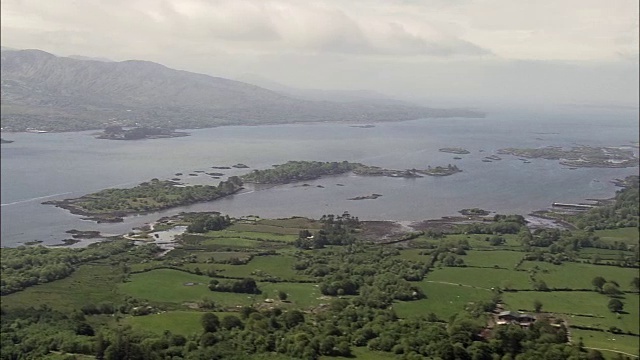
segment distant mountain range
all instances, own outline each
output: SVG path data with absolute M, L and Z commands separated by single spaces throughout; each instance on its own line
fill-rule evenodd
M 153 126 L 175 128 L 200 128 L 224 125 L 247 125 L 328 121 L 360 122 L 395 121 L 434 117 L 483 117 L 481 113 L 464 109 L 433 109 L 395 101 L 382 101 L 362 98 L 347 102 L 322 101 L 299 98 L 238 81 L 172 69 L 156 63 L 136 60 L 113 62 L 103 59 L 60 57 L 38 50 L 15 50 L 3 48 L 1 54 L 1 122 L 4 131 L 23 131 L 29 129 L 56 131 L 72 131 L 104 128 L 109 125 L 136 126 Z

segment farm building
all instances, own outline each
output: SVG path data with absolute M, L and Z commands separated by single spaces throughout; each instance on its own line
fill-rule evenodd
M 496 323 L 497 325 L 508 324 L 517 324 L 521 326 L 529 326 L 536 321 L 535 316 L 529 314 L 511 311 L 503 311 L 498 314 Z

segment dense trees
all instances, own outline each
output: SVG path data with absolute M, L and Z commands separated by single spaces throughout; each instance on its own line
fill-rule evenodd
M 21 246 L 17 248 L 3 248 L 1 254 L 1 262 L 0 269 L 1 273 L 0 288 L 0 294 L 4 295 L 12 293 L 33 285 L 49 282 L 67 277 L 80 265 L 95 260 L 105 258 L 134 249 L 133 241 L 119 240 L 117 241 L 96 243 L 82 249 L 56 248 L 37 246 L 31 247 Z M 137 252 L 151 251 L 152 253 L 159 250 L 154 244 L 136 248 Z
M 250 278 L 246 278 L 241 280 L 220 280 L 214 279 L 210 281 L 209 288 L 211 291 L 224 292 L 242 293 L 253 294 L 260 294 L 261 292 L 258 288 L 256 283 L 254 279 Z
M 212 313 L 206 313 L 202 315 L 201 322 L 203 329 L 204 333 L 211 333 L 217 331 L 220 326 L 220 321 L 217 315 L 216 315 Z
M 604 284 L 606 284 L 606 278 L 605 280 L 602 276 L 598 276 L 594 278 L 593 278 L 591 283 L 598 291 L 602 291 Z
M 625 178 L 623 182 L 624 188 L 616 192 L 615 200 L 613 204 L 596 207 L 582 214 L 575 216 L 573 220 L 579 228 L 590 229 L 608 229 L 626 227 L 637 227 L 639 224 L 639 208 L 640 204 L 639 187 L 639 177 L 636 175 Z
M 525 226 L 526 222 L 524 218 L 520 215 L 502 215 L 498 214 L 494 216 L 492 223 L 474 223 L 467 225 L 464 229 L 465 232 L 472 234 L 516 234 Z
M 338 162 L 297 161 L 290 161 L 284 164 L 278 165 L 271 169 L 261 170 L 254 170 L 250 173 L 242 176 L 242 180 L 253 183 L 268 184 L 282 184 L 299 181 L 311 180 L 319 178 L 326 175 L 336 175 L 346 173 L 354 170 L 365 165 L 354 163 L 350 163 L 346 161 Z
M 610 299 L 608 303 L 608 309 L 612 312 L 620 312 L 623 310 L 624 304 L 618 299 L 612 298 L 614 299 Z
M 192 219 L 190 224 L 187 228 L 187 232 L 198 233 L 203 233 L 207 231 L 218 231 L 223 229 L 227 227 L 232 223 L 228 215 L 224 216 L 216 215 L 208 215 L 204 214 L 196 216 Z
M 352 244 L 355 240 L 354 234 L 360 226 L 360 220 L 346 213 L 340 216 L 330 215 L 323 215 L 320 221 L 322 224 L 322 228 L 313 234 L 307 230 L 302 230 L 294 243 L 295 246 L 302 249 L 319 249 L 329 245 L 345 245 Z

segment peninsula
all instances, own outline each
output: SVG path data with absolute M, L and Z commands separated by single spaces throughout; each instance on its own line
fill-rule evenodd
M 86 216 L 88 220 L 92 220 L 100 222 L 116 222 L 123 221 L 124 216 L 162 210 L 175 207 L 188 205 L 199 202 L 212 201 L 235 193 L 242 189 L 242 182 L 238 177 L 232 176 L 226 181 L 222 181 L 217 185 L 199 185 L 179 187 L 177 182 L 167 180 L 163 181 L 156 179 L 142 183 L 132 188 L 122 189 L 107 189 L 77 198 L 61 200 L 47 201 L 42 203 L 56 206 L 67 210 L 74 214 Z

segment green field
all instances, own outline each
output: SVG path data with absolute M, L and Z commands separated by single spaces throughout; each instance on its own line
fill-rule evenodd
M 253 303 L 255 295 L 215 292 L 209 290 L 207 286 L 211 280 L 209 277 L 192 274 L 176 270 L 166 269 L 158 269 L 143 273 L 131 275 L 129 281 L 125 283 L 119 284 L 119 288 L 122 293 L 136 298 L 148 300 L 155 303 L 159 303 L 180 305 L 186 302 L 196 302 L 206 298 L 213 300 L 218 305 L 228 307 L 239 305 L 249 305 Z M 196 285 L 186 285 L 192 283 Z
M 431 257 L 430 255 L 420 255 L 426 250 L 420 249 L 403 249 L 397 257 L 398 258 L 409 260 L 424 262 L 430 261 Z
M 324 303 L 328 303 L 333 299 L 331 298 L 323 297 L 319 290 L 317 285 L 313 283 L 286 283 L 259 283 L 259 288 L 263 291 L 263 295 L 267 296 L 272 299 L 278 299 L 278 291 L 283 291 L 288 294 L 287 303 L 283 303 L 282 305 L 288 305 L 305 309 L 312 308 Z
M 259 240 L 265 241 L 288 242 L 292 242 L 298 237 L 298 233 L 297 229 L 295 235 L 289 234 L 284 234 L 274 233 L 267 231 L 253 231 L 249 230 L 241 231 L 236 231 L 228 229 L 226 230 L 216 231 L 212 231 L 205 233 L 205 236 L 218 238 L 220 237 L 243 238 Z M 245 226 L 251 226 L 250 224 Z M 279 227 L 274 229 L 280 229 Z
M 618 351 L 633 355 L 637 358 L 640 353 L 640 338 L 633 336 L 608 333 L 609 332 L 603 332 L 575 329 L 571 329 L 571 335 L 574 343 L 578 342 L 581 337 L 586 347 L 602 349 L 608 349 L 611 351 L 602 351 L 605 356 L 610 359 L 613 359 L 615 355 L 614 351 Z
M 208 238 L 200 243 L 202 245 L 214 248 L 232 248 L 236 247 L 245 248 L 257 248 L 262 246 L 261 242 L 256 240 L 249 239 L 236 237 L 228 237 L 214 237 Z
M 536 276 L 537 279 L 542 280 L 551 288 L 590 289 L 594 287 L 591 283 L 592 279 L 598 276 L 602 276 L 607 280 L 612 280 L 618 282 L 621 289 L 627 291 L 632 290 L 631 286 L 631 282 L 633 278 L 638 276 L 638 269 L 613 266 L 597 265 L 567 262 L 560 265 L 556 265 L 546 262 L 536 262 L 524 261 L 520 268 L 530 270 L 537 266 L 540 270 Z
M 204 312 L 188 311 L 170 311 L 162 313 L 139 316 L 130 316 L 123 319 L 121 321 L 132 326 L 135 329 L 152 332 L 159 335 L 163 334 L 166 329 L 175 334 L 180 334 L 186 336 L 194 334 L 201 334 L 203 330 L 201 323 L 201 319 Z M 219 313 L 215 313 L 220 317 L 223 316 Z
M 296 228 L 278 226 L 274 225 L 268 225 L 263 223 L 263 221 L 256 223 L 237 223 L 226 229 L 230 231 L 241 232 L 246 232 L 267 233 L 270 235 L 292 235 L 296 237 L 298 236 L 300 229 Z
M 111 302 L 116 303 L 120 301 L 121 297 L 117 290 L 116 284 L 120 279 L 121 273 L 117 269 L 115 272 L 112 265 L 83 265 L 68 277 L 64 279 L 31 287 L 19 292 L 8 295 L 2 296 L 2 305 L 9 308 L 18 307 L 47 305 L 54 309 L 68 311 L 80 308 L 90 303 L 97 304 L 105 302 Z
M 469 250 L 463 258 L 466 265 L 477 267 L 492 267 L 497 266 L 508 269 L 513 269 L 526 253 L 514 251 L 495 250 L 493 251 L 479 251 Z
M 434 283 L 423 281 L 417 284 L 422 291 L 426 294 L 426 299 L 416 300 L 418 301 L 398 302 L 394 303 L 393 307 L 399 317 L 407 318 L 419 315 L 426 315 L 432 312 L 436 314 L 440 319 L 447 320 L 453 315 L 462 311 L 469 302 L 491 299 L 493 294 L 489 291 L 480 289 L 476 289 L 463 286 Z
M 637 245 L 640 240 L 640 234 L 637 227 L 628 227 L 626 228 L 615 229 L 607 230 L 596 230 L 595 233 L 602 240 L 606 242 L 613 243 L 614 241 L 623 242 L 629 245 Z
M 531 289 L 532 285 L 527 272 L 501 269 L 481 268 L 451 267 L 445 267 L 440 269 L 436 269 L 427 274 L 427 280 L 441 282 L 448 282 L 456 284 L 461 284 L 486 289 L 499 288 Z
M 621 300 L 624 304 L 624 310 L 628 313 L 619 315 L 609 312 L 607 305 L 610 298 L 604 295 L 594 292 L 577 291 L 559 292 L 530 292 L 503 293 L 503 299 L 506 309 L 515 310 L 533 311 L 533 301 L 538 300 L 543 304 L 542 311 L 547 312 L 564 314 L 570 325 L 574 317 L 577 325 L 587 325 L 607 329 L 612 326 L 616 326 L 625 331 L 629 331 L 638 334 L 640 326 L 640 313 L 638 309 L 638 294 L 628 294 Z M 571 316 L 572 315 L 589 315 L 595 317 Z

